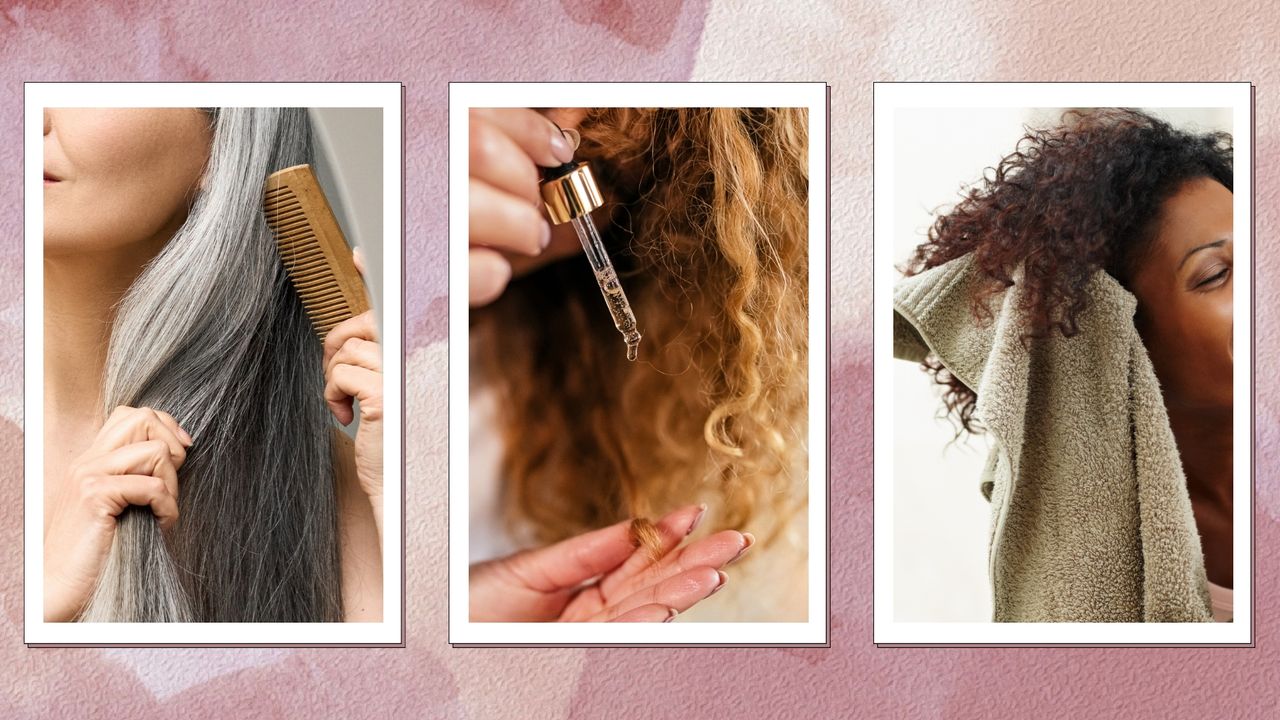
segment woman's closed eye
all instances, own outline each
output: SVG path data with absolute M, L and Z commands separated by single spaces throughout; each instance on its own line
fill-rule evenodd
M 1192 289 L 1199 291 L 1209 290 L 1221 286 L 1230 275 L 1231 270 L 1230 266 L 1223 264 L 1214 264 L 1195 276 L 1192 281 Z

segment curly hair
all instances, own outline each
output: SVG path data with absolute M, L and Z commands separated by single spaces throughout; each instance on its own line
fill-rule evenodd
M 497 390 L 504 455 L 500 466 L 507 517 L 527 524 L 539 541 L 550 542 L 630 517 L 652 515 L 679 503 L 714 498 L 717 525 L 740 528 L 766 517 L 779 520 L 808 500 L 802 492 L 807 463 L 808 263 L 808 142 L 805 109 L 602 109 L 590 111 L 582 125 L 578 157 L 589 161 L 606 197 L 610 222 L 601 230 L 646 339 L 639 362 L 628 362 L 585 257 L 554 263 L 513 281 L 499 301 L 471 312 L 472 366 L 483 381 Z
M 938 216 L 904 270 L 908 277 L 970 253 L 985 282 L 972 297 L 972 313 L 979 322 L 992 319 L 988 299 L 1013 285 L 1012 272 L 1020 265 L 1024 267 L 1024 306 L 1030 321 L 1023 340 L 1046 337 L 1054 331 L 1067 338 L 1077 334 L 1076 320 L 1087 304 L 1085 288 L 1095 271 L 1105 270 L 1126 287 L 1139 264 L 1149 255 L 1164 202 L 1189 181 L 1208 177 L 1232 189 L 1233 152 L 1231 135 L 1223 133 L 1194 133 L 1176 129 L 1166 122 L 1134 109 L 1068 110 L 1057 127 L 1027 131 L 1009 154 L 964 193 L 962 200 L 949 211 Z M 982 430 L 974 415 L 977 394 L 952 375 L 934 356 L 923 366 L 945 390 L 942 403 L 964 432 L 977 433 Z

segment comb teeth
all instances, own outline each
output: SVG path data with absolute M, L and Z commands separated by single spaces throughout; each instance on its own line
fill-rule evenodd
M 266 181 L 264 195 L 264 213 L 267 223 L 275 233 L 280 258 L 304 306 L 317 334 L 322 339 L 338 324 L 369 309 L 364 286 L 352 261 L 350 250 L 323 193 L 309 165 L 299 165 L 274 173 Z

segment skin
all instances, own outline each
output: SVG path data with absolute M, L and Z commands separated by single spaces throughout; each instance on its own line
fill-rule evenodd
M 558 108 L 539 113 L 531 109 L 501 109 L 473 109 L 470 114 L 469 297 L 471 306 L 483 306 L 499 298 L 510 280 L 550 263 L 582 252 L 580 242 L 569 224 L 550 226 L 538 188 L 540 168 L 557 166 L 573 159 L 574 144 L 560 132 L 577 128 L 587 114 L 584 108 Z
M 129 504 L 150 506 L 164 529 L 179 523 L 177 473 L 193 440 L 170 415 L 147 408 L 118 408 L 104 421 L 101 415 L 102 377 L 114 306 L 148 262 L 185 221 L 208 159 L 213 132 L 206 114 L 196 109 L 51 109 L 44 114 L 45 208 L 44 486 L 45 618 L 49 621 L 71 621 L 89 598 L 113 539 L 118 515 Z M 362 423 L 354 443 L 338 443 L 340 533 L 343 567 L 342 590 L 349 620 L 377 619 L 381 606 L 381 366 L 371 318 L 362 315 L 336 327 L 325 341 L 326 397 L 338 420 L 351 419 L 350 397 L 361 399 Z
M 633 546 L 626 521 L 552 545 L 472 566 L 470 573 L 470 619 L 474 622 L 493 621 L 516 622 L 667 622 L 723 587 L 729 576 L 720 569 L 743 556 L 755 542 L 753 535 L 726 530 L 680 548 L 681 543 L 698 526 L 707 509 L 705 505 L 678 508 L 656 524 L 661 540 L 661 558 L 655 562 L 645 549 Z
M 705 511 L 705 506 L 689 506 L 673 511 L 657 523 L 665 554 L 656 562 L 631 543 L 626 522 L 548 546 L 472 566 L 470 573 L 470 617 L 472 621 L 573 621 L 666 622 L 722 588 L 729 578 L 721 569 L 743 555 L 755 541 L 751 535 L 726 530 L 680 548 Z M 538 188 L 540 167 L 553 167 L 572 160 L 574 146 L 561 131 L 576 129 L 587 113 L 581 108 L 536 111 L 528 109 L 473 109 L 470 114 L 469 301 L 474 308 L 496 301 L 512 278 L 582 251 L 576 234 L 568 224 L 549 226 Z
M 1152 249 L 1134 272 L 1130 284 L 1139 304 L 1137 324 L 1161 385 L 1187 481 L 1210 582 L 1232 588 L 1232 415 L 1233 403 L 1232 308 L 1233 269 L 1232 192 L 1211 179 L 1196 179 L 1186 183 L 1166 201 L 1156 224 Z
M 324 339 L 325 398 L 336 419 L 345 426 L 355 418 L 353 403 L 358 402 L 360 423 L 353 442 L 345 433 L 335 432 L 339 470 L 338 510 L 342 552 L 342 598 L 347 621 L 380 621 L 382 605 L 383 445 L 383 395 L 381 349 L 376 336 L 376 323 L 371 310 L 336 325 Z M 357 250 L 355 257 L 357 268 L 364 273 L 363 260 Z

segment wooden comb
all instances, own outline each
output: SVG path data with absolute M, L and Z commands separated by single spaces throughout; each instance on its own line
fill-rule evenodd
M 352 259 L 351 251 L 310 165 L 304 164 L 287 168 L 271 174 L 265 182 L 264 211 L 267 224 L 274 231 L 281 260 L 321 340 L 338 324 L 369 309 L 368 294 Z

